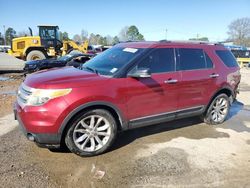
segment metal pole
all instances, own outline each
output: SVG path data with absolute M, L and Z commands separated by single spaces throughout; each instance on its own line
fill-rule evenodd
M 167 39 L 167 33 L 168 29 L 166 28 L 165 32 L 166 30 L 166 41 Z
M 199 34 L 197 32 L 197 37 L 196 37 L 198 41 L 199 37 Z
M 4 33 L 4 44 L 6 47 L 6 36 L 5 29 L 5 25 L 3 25 Z

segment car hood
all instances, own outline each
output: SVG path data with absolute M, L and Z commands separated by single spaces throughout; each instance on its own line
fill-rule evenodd
M 27 76 L 24 82 L 27 86 L 34 88 L 52 89 L 69 88 L 85 87 L 86 86 L 98 84 L 102 83 L 109 78 L 102 76 L 98 75 L 94 73 L 82 70 L 72 67 L 63 67 L 65 68 L 45 70 L 37 72 Z

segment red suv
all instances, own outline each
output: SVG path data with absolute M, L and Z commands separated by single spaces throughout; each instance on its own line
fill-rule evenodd
M 105 152 L 111 146 L 115 139 L 118 131 L 149 125 L 192 116 L 201 116 L 205 122 L 212 125 L 221 123 L 226 119 L 230 105 L 236 97 L 237 90 L 240 79 L 239 67 L 232 53 L 221 45 L 216 44 L 188 43 L 161 41 L 159 42 L 139 42 L 121 43 L 95 57 L 78 68 L 69 67 L 38 72 L 28 76 L 19 88 L 17 100 L 15 104 L 15 115 L 28 139 L 34 141 L 39 145 L 47 147 L 59 147 L 66 144 L 70 151 L 81 156 L 92 156 Z

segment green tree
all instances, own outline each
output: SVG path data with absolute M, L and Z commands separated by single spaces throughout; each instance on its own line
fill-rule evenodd
M 6 43 L 8 45 L 10 45 L 12 40 L 12 39 L 16 37 L 16 32 L 13 28 L 9 27 L 6 31 L 5 33 Z
M 113 37 L 112 37 L 109 35 L 108 35 L 105 37 L 107 41 L 107 45 L 112 45 Z
M 232 40 L 235 44 L 240 45 L 246 46 L 250 46 L 250 17 L 246 17 L 244 18 L 240 18 L 233 21 L 232 21 L 228 27 L 228 30 L 229 40 Z
M 113 38 L 112 45 L 114 45 L 118 43 L 119 43 L 119 39 L 118 36 L 116 36 Z
M 93 33 L 91 33 L 89 37 L 89 44 L 91 44 L 92 45 L 96 43 L 96 35 Z
M 136 26 L 133 25 L 129 27 L 126 34 L 127 34 L 128 40 L 133 41 L 144 41 L 144 36 L 141 34 Z
M 59 37 L 60 41 L 67 40 L 69 40 L 69 37 L 67 32 L 59 32 Z
M 3 38 L 1 31 L 0 33 L 0 45 L 4 45 L 4 36 Z
M 93 43 L 97 45 L 102 43 L 103 42 L 103 38 L 100 34 L 96 34 L 95 39 L 95 43 Z
M 108 45 L 107 38 L 108 37 L 101 37 L 101 39 L 99 43 L 100 45 L 107 46 Z
M 208 37 L 201 37 L 197 38 L 191 38 L 188 40 L 195 41 L 200 41 L 209 42 L 209 41 Z
M 106 43 L 107 39 L 99 34 L 97 34 L 91 33 L 89 39 L 89 43 L 92 45 L 106 45 L 107 41 Z

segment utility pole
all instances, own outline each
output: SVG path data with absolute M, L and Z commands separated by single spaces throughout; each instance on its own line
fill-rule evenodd
M 6 36 L 5 29 L 5 25 L 3 25 L 4 33 L 4 44 L 6 47 Z
M 166 41 L 167 39 L 167 34 L 168 30 L 167 27 L 165 31 L 166 33 Z
M 197 36 L 196 37 L 198 41 L 199 38 L 199 34 L 197 32 Z

